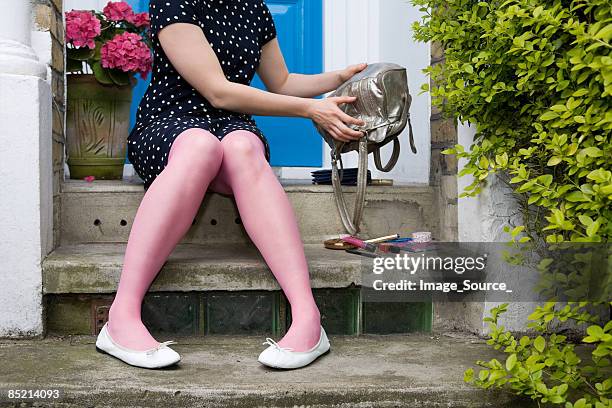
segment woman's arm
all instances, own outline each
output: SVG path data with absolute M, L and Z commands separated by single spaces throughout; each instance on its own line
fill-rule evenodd
M 324 100 L 311 99 L 275 94 L 227 80 L 217 57 L 201 29 L 193 24 L 175 23 L 160 30 L 158 37 L 165 53 L 178 73 L 210 102 L 214 106 L 218 108 L 248 114 L 270 116 L 289 116 L 309 118 L 317 122 L 335 138 L 342 141 L 358 140 L 364 133 L 349 128 L 346 124 L 365 125 L 362 121 L 345 114 L 337 105 L 354 102 L 356 98 L 328 98 Z
M 354 75 L 367 67 L 367 64 L 359 64 L 350 66 L 343 70 L 333 71 L 320 74 L 309 75 L 289 73 L 288 69 L 277 39 L 275 38 L 267 43 L 262 49 L 261 61 L 257 72 L 269 91 L 279 94 L 312 98 L 326 93 L 336 89 Z

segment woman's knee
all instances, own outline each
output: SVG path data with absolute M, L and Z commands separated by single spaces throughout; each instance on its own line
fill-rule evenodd
M 251 168 L 258 163 L 262 164 L 266 163 L 265 154 L 265 147 L 259 137 L 253 133 L 248 131 L 236 131 L 228 134 L 223 140 L 221 144 L 223 148 L 223 161 L 232 166 L 240 166 L 245 165 Z
M 223 158 L 223 148 L 219 140 L 211 133 L 203 129 L 194 128 L 185 131 L 175 138 L 169 153 L 169 162 L 174 157 L 180 157 L 180 161 L 192 167 L 207 169 L 212 167 L 217 169 L 220 165 Z

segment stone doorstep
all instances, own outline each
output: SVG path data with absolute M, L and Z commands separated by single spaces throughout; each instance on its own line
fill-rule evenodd
M 172 253 L 149 291 L 156 292 L 167 292 L 265 290 L 278 290 L 279 286 L 254 246 L 240 245 L 206 245 L 180 244 Z M 80 244 L 58 247 L 43 262 L 43 294 L 69 294 L 80 293 L 97 294 L 110 293 L 115 292 L 121 271 L 126 244 L 117 243 L 113 244 Z M 309 263 L 313 288 L 343 288 L 360 285 L 362 260 L 359 256 L 340 251 L 327 250 L 321 244 L 304 246 Z
M 142 184 L 129 181 L 96 181 L 89 183 L 79 180 L 70 180 L 61 185 L 61 244 L 127 242 L 133 220 L 144 193 Z M 393 187 L 369 186 L 362 227 L 362 237 L 375 237 L 397 233 L 406 235 L 417 230 L 433 231 L 434 236 L 439 236 L 433 189 L 423 185 L 407 185 Z M 294 208 L 304 243 L 316 244 L 327 238 L 344 232 L 337 211 L 331 186 L 319 186 L 294 182 L 284 187 Z M 190 244 L 233 243 L 249 244 L 250 241 L 243 227 L 233 199 L 213 193 L 207 194 L 191 228 L 181 242 Z M 347 199 L 351 207 L 355 188 L 346 187 Z
M 255 360 L 262 348 L 262 336 L 252 337 L 211 336 L 203 338 L 183 338 L 174 347 L 183 357 L 177 368 L 162 370 L 145 370 L 132 367 L 94 350 L 95 337 L 83 336 L 37 340 L 0 340 L 0 357 L 4 363 L 0 373 L 0 389 L 5 390 L 13 388 L 62 389 L 61 406 L 85 406 L 108 407 L 126 406 L 169 407 L 280 407 L 301 406 L 322 407 L 326 406 L 345 407 L 473 407 L 517 408 L 532 406 L 529 402 L 499 391 L 481 391 L 462 382 L 464 370 L 474 366 L 474 361 L 504 357 L 475 337 L 438 335 L 370 336 L 356 337 L 330 336 L 332 348 L 330 353 L 304 369 L 289 371 L 278 371 L 265 368 Z M 7 401 L 0 399 L 0 406 Z
M 89 192 L 93 193 L 110 192 L 133 192 L 144 193 L 143 183 L 136 178 L 125 178 L 122 180 L 96 180 L 90 183 L 83 180 L 71 179 L 67 179 L 62 182 L 62 192 L 71 193 L 82 193 Z M 314 185 L 308 180 L 288 180 L 284 179 L 280 182 L 288 193 L 295 192 L 308 192 L 324 194 L 333 192 L 332 185 Z M 369 191 L 373 191 L 384 194 L 396 194 L 399 192 L 430 192 L 433 188 L 424 184 L 414 184 L 404 183 L 392 186 L 368 186 Z M 347 186 L 342 187 L 346 192 L 351 193 L 356 191 L 356 187 Z

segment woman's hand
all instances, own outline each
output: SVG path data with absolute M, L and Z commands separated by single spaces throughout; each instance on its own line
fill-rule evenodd
M 360 64 L 352 65 L 348 67 L 343 70 L 339 71 L 339 75 L 341 84 L 342 84 L 347 81 L 351 78 L 356 74 L 362 71 L 367 67 L 367 63 L 362 63 Z
M 336 140 L 343 142 L 350 142 L 359 139 L 364 136 L 363 132 L 352 130 L 348 125 L 365 126 L 365 122 L 350 116 L 343 112 L 338 106 L 342 104 L 355 102 L 357 98 L 346 96 L 344 97 L 332 97 L 324 99 L 313 99 L 309 109 L 308 116 L 319 125 Z

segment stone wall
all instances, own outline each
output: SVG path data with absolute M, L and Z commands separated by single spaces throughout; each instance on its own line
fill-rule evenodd
M 53 236 L 54 248 L 59 243 L 60 207 L 60 185 L 64 178 L 65 112 L 66 105 L 65 100 L 65 71 L 64 67 L 65 61 L 65 39 L 64 30 L 62 0 L 32 0 L 34 26 L 34 30 L 48 32 L 50 36 L 51 51 L 50 68 L 50 78 L 53 97 L 52 106 L 53 110 L 52 133 L 53 143 L 52 147 L 53 167 L 53 189 L 54 225 Z
M 452 119 L 443 117 L 442 113 L 439 107 L 432 105 L 431 118 L 431 148 L 430 171 L 430 184 L 434 189 L 440 234 L 437 238 L 443 242 L 455 242 L 459 240 L 458 195 L 457 175 L 458 171 L 458 162 L 455 155 L 443 155 L 441 152 L 457 144 L 458 138 L 456 122 Z M 480 326 L 482 314 L 482 305 L 477 302 L 472 302 L 467 299 L 463 302 L 435 302 L 434 307 L 434 331 L 463 331 L 476 332 Z M 444 51 L 441 43 L 431 43 L 431 65 L 440 64 L 444 59 Z
M 439 214 L 439 227 L 440 233 L 439 240 L 453 242 L 458 240 L 458 202 L 457 179 L 458 167 L 456 155 L 443 155 L 441 152 L 457 144 L 457 132 L 455 120 L 443 117 L 439 108 L 432 105 L 431 118 L 431 149 L 430 172 L 430 185 L 436 188 Z M 431 64 L 435 65 L 443 61 L 444 57 L 443 47 L 438 43 L 431 43 Z

